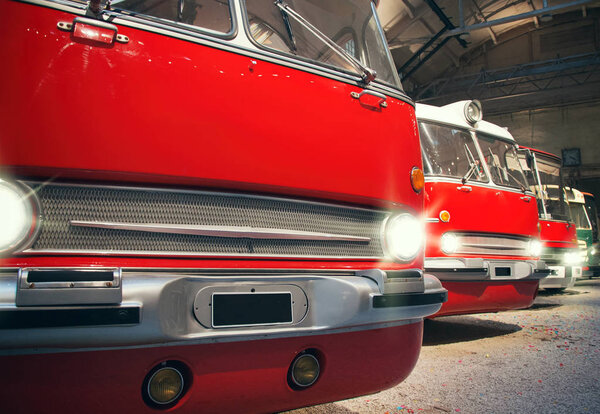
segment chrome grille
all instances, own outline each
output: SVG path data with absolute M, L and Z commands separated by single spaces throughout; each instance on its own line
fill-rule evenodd
M 37 239 L 26 253 L 47 252 L 158 255 L 296 257 L 382 258 L 383 254 L 380 238 L 381 228 L 388 212 L 276 198 L 223 193 L 118 187 L 29 183 L 38 195 L 42 212 L 41 228 Z M 348 235 L 362 239 L 358 241 L 320 240 L 256 239 L 240 237 L 219 237 L 75 226 L 72 221 L 203 226 L 236 226 Z
M 530 256 L 529 249 L 530 238 L 498 235 L 476 234 L 456 234 L 459 242 L 459 246 L 455 254 L 470 254 L 493 255 L 518 256 Z

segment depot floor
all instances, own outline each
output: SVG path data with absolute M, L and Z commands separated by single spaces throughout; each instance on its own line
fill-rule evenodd
M 341 413 L 543 413 L 600 413 L 600 279 L 582 279 L 573 287 L 559 294 L 540 292 L 532 308 L 520 311 L 464 316 L 445 317 L 425 322 L 424 342 L 420 358 L 412 374 L 401 385 L 373 395 L 290 411 L 294 414 Z

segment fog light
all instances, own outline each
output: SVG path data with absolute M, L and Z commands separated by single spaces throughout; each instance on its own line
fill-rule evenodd
M 149 398 L 156 404 L 163 405 L 173 403 L 181 395 L 184 385 L 183 375 L 177 369 L 170 367 L 165 367 L 159 369 L 153 373 L 149 380 L 147 389 Z
M 310 386 L 316 382 L 320 373 L 320 366 L 317 358 L 313 355 L 308 353 L 304 353 L 295 358 L 290 368 L 290 376 L 294 386 L 305 388 Z

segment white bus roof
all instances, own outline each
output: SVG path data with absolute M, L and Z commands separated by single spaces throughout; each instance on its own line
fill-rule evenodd
M 426 120 L 453 126 L 460 128 L 472 130 L 484 133 L 507 140 L 515 141 L 512 135 L 504 128 L 486 121 L 482 120 L 473 125 L 468 122 L 465 117 L 465 107 L 470 101 L 460 101 L 440 107 L 424 104 L 416 103 L 416 116 L 419 121 Z
M 566 188 L 566 189 L 568 197 L 568 202 L 570 203 L 585 204 L 585 198 L 581 191 L 578 190 L 573 188 L 567 187 Z

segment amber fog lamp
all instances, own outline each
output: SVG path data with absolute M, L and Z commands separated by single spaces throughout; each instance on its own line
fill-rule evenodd
M 411 171 L 410 178 L 411 176 L 411 184 L 415 192 L 419 193 L 424 187 L 425 182 L 424 177 L 423 171 L 419 168 L 418 167 L 414 167 Z
M 294 387 L 305 388 L 314 384 L 318 379 L 320 372 L 320 365 L 318 360 L 313 354 L 305 353 L 296 357 L 292 363 L 289 373 L 290 373 L 289 377 L 291 381 L 291 385 Z
M 163 367 L 153 373 L 148 382 L 147 390 L 148 396 L 152 402 L 158 405 L 165 405 L 174 403 L 179 398 L 182 393 L 184 385 L 184 381 L 183 376 L 180 371 L 172 367 Z
M 482 120 L 482 108 L 481 104 L 478 100 L 474 100 L 466 103 L 464 110 L 464 114 L 466 119 L 468 123 L 474 124 Z
M 36 214 L 36 202 L 34 193 L 28 189 L 0 179 L 0 254 L 11 251 L 24 244 L 29 237 L 33 235 L 36 222 L 34 215 Z
M 444 210 L 440 212 L 439 217 L 442 222 L 446 223 L 450 221 L 450 214 L 448 211 Z

